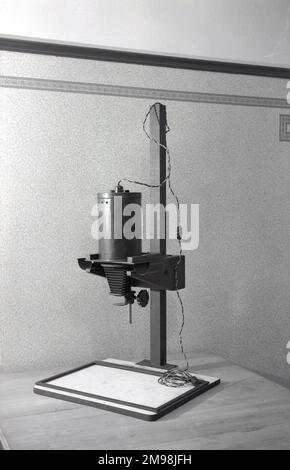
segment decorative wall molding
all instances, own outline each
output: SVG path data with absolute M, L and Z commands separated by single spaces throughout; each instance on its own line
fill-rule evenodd
M 20 89 L 41 90 L 46 91 L 110 96 L 127 97 L 160 100 L 205 103 L 227 105 L 276 108 L 285 109 L 290 109 L 290 106 L 286 99 L 252 96 L 196 92 L 135 87 L 131 86 L 125 86 L 80 82 L 21 77 L 5 76 L 0 76 L 0 87 Z

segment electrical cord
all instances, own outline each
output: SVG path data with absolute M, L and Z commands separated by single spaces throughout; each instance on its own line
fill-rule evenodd
M 174 269 L 176 293 L 180 304 L 181 312 L 181 325 L 178 335 L 181 352 L 184 358 L 185 364 L 185 368 L 174 368 L 162 374 L 158 381 L 162 385 L 173 387 L 180 387 L 190 383 L 193 385 L 197 385 L 202 382 L 188 372 L 189 364 L 183 343 L 183 332 L 185 320 L 184 307 L 182 299 L 179 291 L 178 268 L 179 265 L 182 261 L 182 256 L 183 252 L 182 247 L 182 237 L 180 221 L 180 202 L 178 197 L 172 187 L 171 180 L 171 172 L 172 168 L 171 163 L 171 156 L 168 147 L 155 139 L 147 132 L 146 125 L 149 116 L 152 109 L 154 110 L 156 117 L 159 123 L 159 117 L 156 110 L 156 105 L 161 104 L 157 102 L 150 106 L 145 116 L 143 123 L 143 130 L 148 139 L 165 150 L 167 157 L 167 175 L 161 183 L 154 185 L 134 180 L 123 178 L 118 181 L 118 187 L 123 182 L 131 183 L 151 188 L 156 188 L 160 187 L 168 181 L 169 189 L 176 202 L 177 210 L 177 238 L 179 246 L 179 254 L 177 262 Z M 166 134 L 171 130 L 166 120 L 166 122 Z

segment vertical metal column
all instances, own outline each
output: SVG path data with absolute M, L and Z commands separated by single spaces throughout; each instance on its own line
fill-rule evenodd
M 150 362 L 152 366 L 166 366 L 167 347 L 166 342 L 167 338 L 166 311 L 166 290 L 155 290 L 151 289 L 150 300 Z M 151 110 L 150 115 L 150 135 L 153 140 L 150 141 L 150 183 L 153 185 L 158 185 L 166 178 L 167 170 L 167 157 L 165 149 L 156 144 L 154 140 L 166 146 L 166 106 L 157 103 Z M 154 237 L 150 242 L 150 252 L 155 253 L 166 254 L 166 221 L 163 221 L 164 225 L 164 231 L 162 234 L 162 220 L 154 220 Z M 156 188 L 151 188 L 150 199 L 151 204 L 160 204 L 166 207 L 166 184 Z M 158 231 L 164 238 L 157 237 Z
M 170 369 L 176 366 L 166 363 L 167 357 L 167 333 L 166 310 L 166 290 L 158 290 L 150 289 L 150 360 L 143 360 L 138 364 L 142 365 L 166 369 Z M 166 178 L 168 169 L 166 149 L 156 144 L 159 143 L 166 146 L 166 107 L 158 103 L 150 110 L 150 136 L 152 140 L 150 142 L 150 184 L 155 185 L 160 185 Z M 166 216 L 164 211 L 164 220 L 154 220 L 154 237 L 150 241 L 150 252 L 166 255 Z M 151 188 L 150 197 L 151 204 L 160 204 L 166 207 L 166 190 L 167 184 L 165 183 L 155 188 Z

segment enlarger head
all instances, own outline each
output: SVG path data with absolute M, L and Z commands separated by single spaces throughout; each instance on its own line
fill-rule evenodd
M 126 265 L 121 263 L 122 261 L 127 262 L 128 257 L 130 257 L 142 254 L 141 226 L 141 193 L 125 190 L 119 183 L 114 190 L 98 193 L 97 198 L 102 217 L 102 230 L 105 235 L 99 239 L 99 260 L 104 262 L 102 266 L 109 285 L 111 295 L 123 298 L 116 305 L 129 305 L 130 309 L 130 323 L 131 321 L 131 306 L 137 298 L 138 305 L 145 306 L 148 302 L 148 295 L 147 291 L 142 291 L 136 297 L 132 287 L 131 277 L 128 274 Z

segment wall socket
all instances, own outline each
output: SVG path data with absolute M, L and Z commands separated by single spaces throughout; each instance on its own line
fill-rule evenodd
M 280 114 L 280 120 L 279 135 L 280 141 L 286 141 L 290 142 L 290 115 Z

